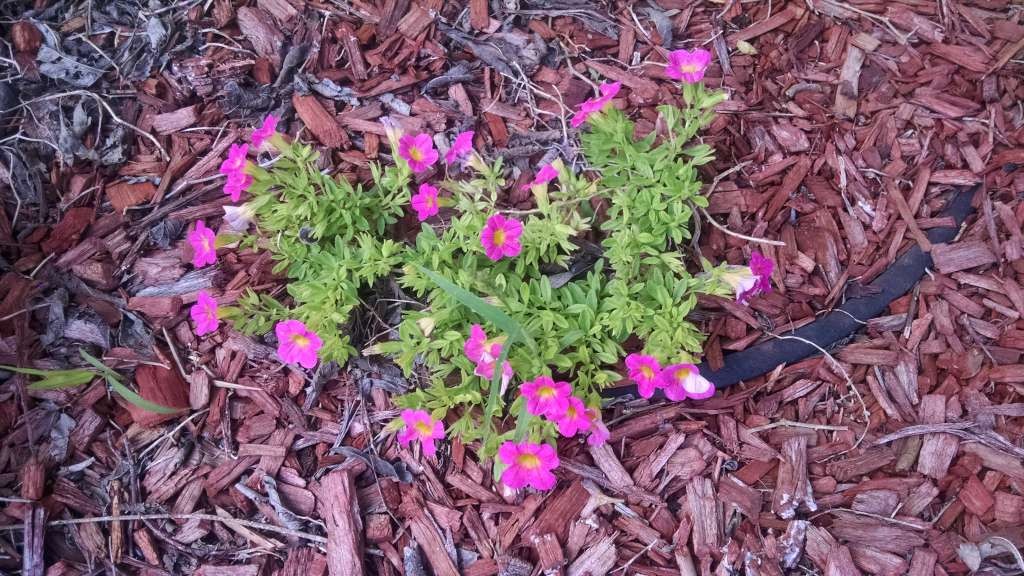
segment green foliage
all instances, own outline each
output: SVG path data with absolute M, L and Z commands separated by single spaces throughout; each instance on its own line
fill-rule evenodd
M 181 410 L 164 406 L 147 400 L 140 396 L 121 381 L 121 376 L 84 350 L 80 350 L 80 355 L 94 369 L 41 370 L 0 365 L 0 369 L 22 374 L 40 377 L 27 387 L 31 390 L 50 390 L 71 388 L 87 384 L 97 377 L 103 377 L 111 389 L 126 400 L 142 409 L 161 414 L 174 414 Z
M 645 351 L 665 362 L 691 361 L 701 353 L 702 333 L 685 319 L 696 304 L 698 292 L 725 293 L 721 273 L 690 275 L 681 253 L 690 239 L 695 206 L 706 206 L 696 169 L 712 160 L 712 147 L 693 140 L 714 117 L 712 107 L 724 97 L 698 86 L 684 86 L 687 107 L 660 106 L 659 130 L 638 141 L 634 124 L 614 108 L 592 116 L 581 138 L 590 176 L 577 175 L 557 162 L 558 181 L 531 188 L 536 208 L 526 211 L 502 210 L 498 202 L 506 186 L 501 158 L 489 164 L 474 153 L 468 163 L 467 177 L 437 183 L 453 213 L 445 212 L 443 226 L 424 225 L 412 241 L 400 241 L 392 230 L 410 197 L 411 174 L 404 160 L 387 167 L 372 166 L 373 184 L 365 188 L 322 173 L 307 146 L 286 146 L 272 170 L 256 170 L 252 201 L 265 245 L 289 279 L 290 309 L 265 295 L 247 294 L 240 301 L 239 328 L 248 332 L 268 332 L 278 320 L 296 317 L 324 339 L 321 359 L 344 361 L 354 352 L 343 330 L 363 293 L 379 279 L 390 276 L 424 305 L 407 308 L 393 340 L 373 343 L 368 352 L 387 354 L 408 373 L 421 364 L 430 372 L 429 383 L 396 400 L 403 407 L 427 409 L 437 418 L 454 411 L 460 419 L 448 429 L 466 442 L 482 440 L 486 454 L 507 438 L 549 439 L 555 432 L 551 422 L 527 418 L 518 394 L 503 392 L 498 374 L 491 382 L 477 376 L 462 349 L 473 324 L 481 324 L 491 337 L 504 337 L 503 351 L 520 381 L 547 374 L 572 382 L 575 394 L 596 407 L 600 389 L 615 382 L 625 340 L 635 335 L 645 343 Z M 489 216 L 499 212 L 523 223 L 522 253 L 493 263 L 485 254 L 479 237 Z M 520 421 L 512 431 L 506 426 L 494 427 L 494 420 L 511 414 Z

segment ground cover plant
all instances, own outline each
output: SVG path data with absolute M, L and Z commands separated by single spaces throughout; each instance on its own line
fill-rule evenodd
M 430 134 L 407 134 L 388 126 L 393 162 L 372 166 L 372 182 L 364 186 L 320 172 L 314 150 L 276 132 L 276 119 L 269 115 L 246 143 L 234 144 L 220 169 L 227 177 L 224 191 L 237 204 L 226 209 L 226 220 L 237 233 L 218 236 L 198 220 L 188 234 L 196 268 L 215 263 L 217 246 L 236 242 L 273 253 L 277 271 L 288 276 L 286 300 L 249 292 L 235 308 L 219 308 L 210 294 L 201 293 L 191 313 L 199 336 L 216 330 L 221 319 L 232 319 L 246 333 L 275 333 L 280 361 L 311 369 L 324 360 L 343 363 L 360 352 L 387 355 L 409 374 L 420 367 L 430 375 L 425 384 L 395 399 L 403 411 L 390 428 L 402 444 L 419 443 L 427 456 L 436 453 L 436 442 L 451 434 L 480 445 L 485 456 L 497 456 L 496 472 L 509 488 L 551 489 L 558 460 L 553 444 L 558 437 L 585 436 L 590 443 L 603 443 L 609 434 L 601 419 L 600 390 L 618 380 L 620 362 L 646 399 L 660 390 L 668 400 L 705 399 L 715 388 L 697 369 L 704 336 L 688 318 L 700 294 L 733 295 L 742 302 L 771 288 L 772 262 L 754 251 L 749 266 L 686 261 L 697 209 L 707 207 L 697 169 L 713 160 L 711 147 L 700 142 L 699 131 L 714 119 L 714 107 L 725 98 L 724 92 L 707 90 L 701 81 L 711 55 L 703 50 L 671 52 L 665 74 L 679 81 L 682 105 L 661 105 L 658 130 L 638 139 L 634 124 L 612 105 L 621 85 L 609 81 L 573 115 L 585 164 L 574 168 L 558 160 L 540 167 L 528 185 L 535 208 L 511 211 L 503 206 L 509 176 L 501 157 L 490 158 L 474 148 L 474 132 L 458 133 L 442 156 Z M 356 351 L 344 329 L 367 292 L 390 277 L 413 297 L 392 337 Z M 422 225 L 415 235 L 401 236 L 397 223 L 410 210 Z M 274 159 L 266 169 L 251 159 L 261 154 Z

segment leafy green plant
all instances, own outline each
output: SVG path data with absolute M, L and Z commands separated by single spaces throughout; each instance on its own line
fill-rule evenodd
M 362 352 L 389 356 L 408 373 L 423 365 L 430 373 L 429 383 L 395 399 L 409 413 L 406 438 L 421 437 L 433 449 L 433 421 L 447 419 L 450 431 L 466 442 L 480 441 L 486 455 L 511 442 L 548 442 L 565 430 L 588 429 L 584 419 L 570 425 L 553 417 L 540 418 L 523 394 L 510 394 L 516 379 L 566 379 L 597 430 L 601 389 L 619 380 L 625 342 L 633 337 L 642 342 L 645 366 L 671 365 L 680 379 L 698 377 L 692 364 L 701 354 L 703 333 L 687 319 L 700 293 L 745 295 L 763 286 L 749 268 L 701 263 L 702 270 L 692 273 L 683 259 L 696 208 L 707 206 L 696 169 L 714 159 L 711 147 L 696 140 L 697 134 L 714 119 L 713 108 L 725 97 L 694 82 L 682 86 L 686 107 L 659 106 L 658 130 L 638 140 L 634 123 L 609 104 L 619 85 L 603 84 L 600 97 L 584 103 L 573 124 L 589 123 L 580 140 L 586 164 L 579 173 L 558 161 L 542 168 L 530 186 L 535 208 L 515 211 L 503 206 L 508 173 L 500 157 L 489 162 L 470 148 L 472 133 L 460 135 L 448 157 L 449 175 L 435 187 L 422 183 L 411 202 L 423 224 L 414 238 L 399 236 L 396 223 L 405 210 L 414 176 L 438 159 L 428 135 L 403 135 L 389 128 L 395 165 L 372 165 L 372 182 L 365 187 L 321 172 L 310 148 L 275 137 L 273 145 L 280 155 L 272 168 L 247 167 L 253 179 L 248 206 L 255 215 L 259 230 L 249 244 L 270 250 L 277 262 L 275 270 L 287 274 L 290 307 L 263 295 L 248 294 L 239 301 L 238 328 L 262 333 L 285 318 L 300 320 L 324 340 L 320 359 L 344 362 L 356 352 L 344 333 L 352 313 L 379 279 L 391 277 L 420 304 L 407 307 L 392 339 L 373 343 Z M 515 454 L 538 466 L 544 458 L 529 445 Z M 499 425 L 509 414 L 517 418 L 516 426 Z M 453 171 L 459 156 L 465 156 L 461 171 Z M 572 399 L 568 412 L 580 415 Z M 538 385 L 549 395 L 548 380 Z

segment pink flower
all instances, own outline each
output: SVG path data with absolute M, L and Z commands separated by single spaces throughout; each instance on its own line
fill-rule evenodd
M 559 174 L 557 169 L 550 163 L 541 168 L 537 173 L 533 181 L 521 187 L 523 190 L 527 190 L 534 186 L 546 184 L 558 177 Z
M 752 252 L 749 266 L 726 266 L 722 278 L 733 290 L 739 303 L 746 304 L 753 296 L 771 292 L 771 277 L 774 267 L 773 261 L 757 252 Z
M 581 104 L 579 111 L 575 114 L 571 120 L 572 127 L 577 128 L 588 120 L 589 116 L 595 113 L 602 111 L 607 104 L 616 96 L 621 87 L 621 82 L 616 82 L 612 83 L 606 82 L 599 87 L 600 96 L 596 98 L 591 98 Z
M 486 334 L 480 325 L 475 324 L 471 328 L 470 336 L 464 344 L 464 351 L 467 357 L 476 364 L 474 374 L 489 380 L 494 377 L 494 369 L 502 350 L 502 343 L 494 340 L 488 340 Z M 509 362 L 505 361 L 502 366 L 502 379 L 503 387 L 510 381 L 514 373 Z
M 676 50 L 669 53 L 668 60 L 665 70 L 667 77 L 689 83 L 696 83 L 701 81 L 711 60 L 711 52 L 699 48 L 692 51 L 684 50 Z
M 487 336 L 485 332 L 479 324 L 474 324 L 471 328 L 470 336 L 464 344 L 464 352 L 469 359 L 474 362 L 479 362 L 483 359 L 485 355 L 491 359 L 495 359 L 500 355 L 501 347 L 500 343 L 487 340 Z
M 438 159 L 438 154 L 429 135 L 424 132 L 415 136 L 409 135 L 402 135 L 399 141 L 399 156 L 407 162 L 411 170 L 415 173 L 420 173 L 425 171 L 431 167 Z
M 220 172 L 224 174 L 229 175 L 242 171 L 246 164 L 246 159 L 248 151 L 248 144 L 234 144 L 229 148 L 228 157 L 222 163 L 220 167 Z
M 658 377 L 661 371 L 660 363 L 652 356 L 633 353 L 627 356 L 625 360 L 626 367 L 629 371 L 629 376 L 637 385 L 638 391 L 641 396 L 645 398 L 651 398 L 659 384 Z
M 216 236 L 213 230 L 207 228 L 202 220 L 198 220 L 195 224 L 194 230 L 188 233 L 187 238 L 193 250 L 193 264 L 196 268 L 216 263 Z
M 433 457 L 436 453 L 435 440 L 441 440 L 445 438 L 443 422 L 433 419 L 427 411 L 406 409 L 401 412 L 401 418 L 406 426 L 398 436 L 398 441 L 403 446 L 407 446 L 416 439 L 420 441 L 425 455 Z
M 318 335 L 306 327 L 300 320 L 288 320 L 277 323 L 274 331 L 279 341 L 277 352 L 282 361 L 289 364 L 296 363 L 308 369 L 314 368 L 318 360 L 317 353 L 322 346 L 322 342 Z
M 540 376 L 532 381 L 524 382 L 520 388 L 521 395 L 526 399 L 527 409 L 533 415 L 546 417 L 553 420 L 562 416 L 566 411 L 569 405 L 569 399 L 572 393 L 571 385 L 567 382 L 562 381 L 556 382 L 549 376 Z
M 557 479 L 551 471 L 559 466 L 559 460 L 554 448 L 545 444 L 536 444 L 526 441 L 518 443 L 510 441 L 506 441 L 499 447 L 497 457 L 506 467 L 502 473 L 501 480 L 508 488 L 517 489 L 529 486 L 537 490 L 549 490 L 555 486 Z
M 411 201 L 411 206 L 417 213 L 418 220 L 422 222 L 437 214 L 439 210 L 438 197 L 438 189 L 427 183 L 423 183 L 419 185 L 418 193 L 412 196 Z
M 521 252 L 522 248 L 519 240 L 523 229 L 522 223 L 513 218 L 506 218 L 498 213 L 488 219 L 481 235 L 481 243 L 484 248 L 486 256 L 493 261 L 497 261 L 504 257 L 515 257 Z
M 252 133 L 251 137 L 252 145 L 258 148 L 276 132 L 276 126 L 279 119 L 272 114 L 268 114 L 264 119 L 262 125 Z
M 253 177 L 241 171 L 229 173 L 223 190 L 225 194 L 229 195 L 233 202 L 238 202 L 243 191 L 247 189 L 253 183 Z
M 714 384 L 699 374 L 697 366 L 690 364 L 675 364 L 665 368 L 660 375 L 661 385 L 667 398 L 674 401 L 682 400 L 687 398 L 698 399 L 705 399 L 714 395 L 715 389 Z
M 588 408 L 586 411 L 587 416 L 590 421 L 590 432 L 587 439 L 588 444 L 592 446 L 598 446 L 604 444 L 610 437 L 610 432 L 606 425 L 602 422 L 600 411 Z
M 575 435 L 579 432 L 588 430 L 591 423 L 588 417 L 586 408 L 582 400 L 576 397 L 570 397 L 568 400 L 568 406 L 562 415 L 555 420 L 560 434 L 565 437 L 571 437 Z
M 451 146 L 445 156 L 445 162 L 450 165 L 460 158 L 472 152 L 473 148 L 473 143 L 474 131 L 465 131 L 457 135 Z
M 197 300 L 190 310 L 190 314 L 196 326 L 196 334 L 200 336 L 217 331 L 219 325 L 217 301 L 207 291 L 200 291 L 197 295 Z

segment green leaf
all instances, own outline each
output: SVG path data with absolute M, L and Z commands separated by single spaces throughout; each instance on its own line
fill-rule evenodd
M 144 399 L 135 392 L 120 382 L 120 375 L 108 367 L 99 360 L 88 353 L 84 350 L 80 350 L 80 354 L 82 358 L 95 367 L 105 378 L 109 386 L 117 393 L 131 403 L 143 409 L 153 412 L 163 414 L 176 414 L 184 409 L 167 407 Z
M 89 383 L 96 375 L 93 371 L 82 369 L 60 370 L 43 370 L 0 365 L 0 369 L 22 374 L 41 377 L 42 379 L 28 385 L 30 390 L 49 390 L 75 387 Z
M 492 305 L 465 289 L 453 283 L 437 273 L 417 264 L 413 264 L 417 269 L 432 280 L 437 285 L 460 303 L 469 308 L 475 312 L 508 336 L 508 343 L 523 342 L 532 350 L 536 351 L 536 344 L 526 331 L 519 324 L 500 309 Z

